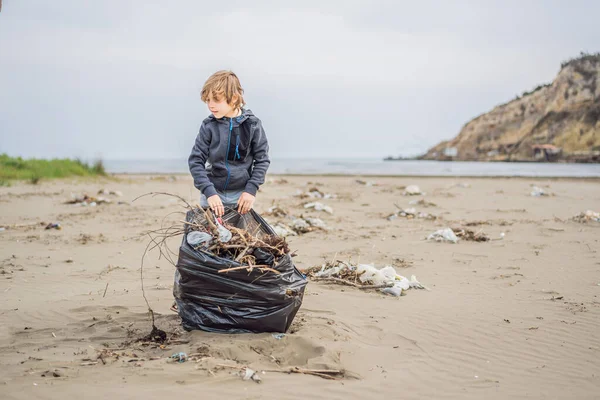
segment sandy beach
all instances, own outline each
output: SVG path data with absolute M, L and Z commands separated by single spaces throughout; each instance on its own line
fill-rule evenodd
M 289 332 L 279 340 L 269 333 L 231 335 L 182 330 L 178 315 L 171 311 L 174 267 L 154 251 L 147 255 L 144 268 L 146 295 L 157 316 L 157 326 L 179 339 L 163 348 L 134 342 L 149 332 L 151 326 L 140 284 L 140 261 L 149 238 L 143 232 L 159 228 L 165 215 L 183 209 L 176 199 L 162 195 L 130 201 L 148 192 L 169 192 L 198 203 L 198 193 L 188 176 L 121 175 L 113 179 L 44 181 L 37 185 L 20 183 L 0 188 L 0 292 L 0 397 L 5 399 L 60 398 L 184 398 L 269 399 L 457 398 L 466 399 L 527 398 L 600 399 L 600 222 L 579 223 L 571 218 L 587 210 L 600 211 L 600 180 L 454 178 L 271 176 L 259 192 L 255 209 L 262 214 L 275 204 L 296 216 L 320 217 L 329 228 L 287 238 L 300 270 L 335 259 L 382 266 L 391 265 L 406 278 L 415 275 L 430 291 L 411 289 L 401 298 L 339 285 L 309 282 L 302 306 Z M 431 233 L 444 227 L 467 227 L 492 239 L 487 242 L 438 243 L 424 239 Z M 343 380 L 327 380 L 316 376 L 271 372 L 291 368 L 346 370 Z M 76 195 L 97 195 L 103 188 L 123 195 L 100 195 L 112 202 L 91 207 L 64 203 Z M 431 218 L 386 218 L 399 207 L 429 213 Z M 244 365 L 258 371 L 263 383 L 242 380 L 237 371 Z M 333 197 L 325 199 L 306 199 L 296 195 L 314 188 Z M 308 201 L 318 201 L 333 208 L 333 214 L 302 207 Z M 169 362 L 168 357 L 175 353 L 196 354 L 196 360 Z M 403 195 L 408 185 L 418 185 L 424 195 Z M 547 196 L 531 197 L 533 185 L 542 189 Z M 272 224 L 287 218 L 264 215 Z M 176 251 L 181 238 L 173 238 L 169 246 Z M 61 229 L 44 229 L 50 223 L 60 223 Z

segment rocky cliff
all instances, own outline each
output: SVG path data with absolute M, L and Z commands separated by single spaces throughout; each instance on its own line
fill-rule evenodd
M 557 77 L 551 84 L 539 86 L 517 98 L 469 121 L 462 129 L 456 138 L 441 143 L 429 150 L 422 158 L 437 160 L 519 161 L 561 161 L 600 162 L 600 54 L 582 54 L 581 56 L 563 63 Z

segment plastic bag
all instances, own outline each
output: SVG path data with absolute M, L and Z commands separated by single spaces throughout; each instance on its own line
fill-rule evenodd
M 427 240 L 433 240 L 438 242 L 442 242 L 443 241 L 453 243 L 457 243 L 459 239 L 458 238 L 452 229 L 448 228 L 446 228 L 437 231 L 431 234 L 427 237 Z
M 190 330 L 199 329 L 212 332 L 233 333 L 256 332 L 286 332 L 294 318 L 301 305 L 307 280 L 295 267 L 290 255 L 287 254 L 276 259 L 272 267 L 281 273 L 262 272 L 256 267 L 251 273 L 244 269 L 222 273 L 217 272 L 222 269 L 241 266 L 238 262 L 226 258 L 222 258 L 201 249 L 196 250 L 186 242 L 184 235 L 180 248 L 173 292 L 184 329 Z M 243 215 L 232 209 L 226 209 L 223 220 L 230 225 L 247 230 L 258 237 L 275 234 L 273 230 L 260 215 L 253 211 Z M 187 222 L 191 222 L 192 214 L 188 211 Z M 265 254 L 260 253 L 264 261 L 270 261 Z M 186 234 L 190 228 L 186 225 Z

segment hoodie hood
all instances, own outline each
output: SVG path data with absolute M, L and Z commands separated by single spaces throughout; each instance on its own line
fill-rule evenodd
M 238 125 L 242 123 L 249 118 L 254 116 L 253 112 L 249 109 L 246 109 L 242 107 L 241 109 L 242 113 L 239 116 L 231 118 L 227 117 L 217 118 L 213 115 L 212 114 L 206 119 L 209 121 L 217 121 L 215 122 L 230 124 L 230 120 L 233 119 L 234 123 L 234 126 Z

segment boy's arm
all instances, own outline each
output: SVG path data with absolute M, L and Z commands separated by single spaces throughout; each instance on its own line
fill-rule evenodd
M 268 155 L 269 149 L 268 141 L 260 120 L 258 120 L 257 129 L 252 139 L 252 145 L 253 159 L 254 159 L 252 172 L 250 178 L 246 184 L 244 191 L 255 196 L 259 186 L 264 183 L 266 174 L 270 164 L 269 153 Z
M 209 132 L 206 131 L 204 124 L 202 124 L 194 146 L 188 160 L 189 168 L 194 181 L 195 187 L 201 191 L 207 198 L 217 194 L 214 184 L 209 179 L 206 170 L 205 165 L 208 158 L 211 138 Z

